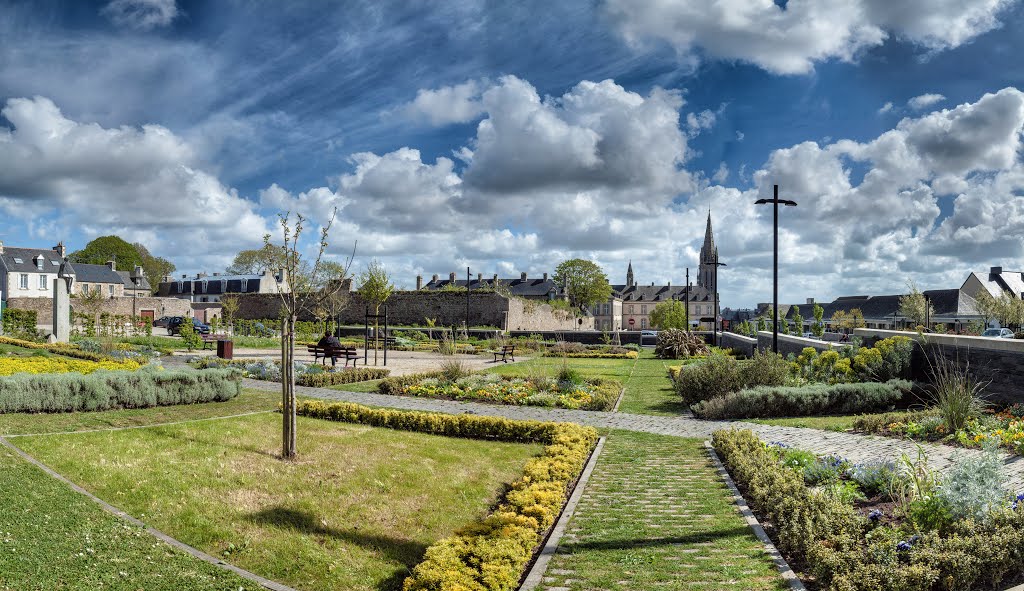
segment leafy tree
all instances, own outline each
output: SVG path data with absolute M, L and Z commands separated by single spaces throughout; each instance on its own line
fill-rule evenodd
M 757 331 L 766 331 L 768 327 L 768 319 L 766 316 L 762 315 L 757 318 Z
M 929 317 L 934 316 L 934 309 L 913 281 L 909 281 L 907 285 L 910 292 L 900 297 L 899 302 L 899 314 L 910 320 L 914 325 L 923 325 Z
M 833 325 L 840 329 L 848 330 L 857 328 L 861 328 L 865 326 L 863 315 L 859 308 L 854 308 L 847 312 L 842 310 L 838 310 L 833 314 L 832 319 Z
M 1009 293 L 1003 292 L 998 296 L 993 296 L 987 291 L 982 291 L 975 298 L 975 309 L 988 319 L 995 319 L 1003 326 L 1024 324 L 1024 301 Z
M 143 260 L 136 247 L 117 236 L 111 235 L 97 238 L 88 243 L 84 249 L 71 253 L 68 257 L 73 263 L 94 264 L 105 264 L 109 261 L 114 260 L 119 270 L 133 270 L 137 265 L 141 267 Z
M 817 337 L 821 337 L 824 333 L 824 328 L 823 317 L 824 311 L 823 307 L 816 303 L 815 302 L 812 312 L 814 319 L 811 332 Z
M 240 251 L 235 257 L 231 265 L 225 269 L 226 274 L 237 275 L 256 275 L 265 270 L 271 270 L 286 267 L 287 257 L 280 247 L 266 243 L 262 248 Z M 321 264 L 327 262 L 322 260 Z M 299 268 L 299 272 L 304 271 Z
M 573 259 L 562 262 L 556 269 L 553 278 L 565 291 L 572 306 L 582 312 L 593 305 L 607 301 L 611 297 L 612 290 L 607 278 L 599 266 L 591 261 L 580 259 Z
M 778 329 L 779 333 L 788 335 L 790 333 L 788 321 L 784 318 L 780 318 L 779 323 Z
M 373 260 L 359 277 L 360 286 L 357 291 L 364 300 L 373 306 L 375 315 L 379 314 L 380 308 L 392 294 L 395 288 L 388 273 L 381 262 L 377 260 Z M 375 317 L 374 326 L 374 362 L 377 366 L 379 330 L 379 321 Z
M 142 260 L 141 266 L 146 277 L 154 293 L 158 288 L 159 284 L 163 277 L 171 274 L 176 270 L 176 266 L 166 259 L 152 255 L 148 249 L 141 243 L 134 243 L 131 245 L 135 248 Z M 134 266 L 132 269 L 123 269 L 126 270 L 134 270 Z
M 686 308 L 683 302 L 676 300 L 669 300 L 657 304 L 650 314 L 650 318 L 651 326 L 660 330 L 671 329 L 684 329 L 686 326 Z
M 228 328 L 233 335 L 234 333 L 234 328 L 233 324 L 234 316 L 239 307 L 239 302 L 237 296 L 226 296 L 221 298 L 221 305 L 224 324 L 225 328 Z
M 202 346 L 202 339 L 200 335 L 196 333 L 191 317 L 186 317 L 180 326 L 179 333 L 188 351 L 191 351 Z

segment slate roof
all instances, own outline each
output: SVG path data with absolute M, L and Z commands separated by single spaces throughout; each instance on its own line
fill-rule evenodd
M 62 261 L 57 252 L 52 250 L 5 247 L 4 252 L 0 257 L 9 272 L 48 273 L 56 274 Z M 37 268 L 34 260 L 37 255 L 42 255 L 46 261 L 42 270 Z
M 899 301 L 903 294 L 895 295 L 865 296 L 843 296 L 831 302 L 816 302 L 824 309 L 823 320 L 828 320 L 838 311 L 849 313 L 852 309 L 859 308 L 865 319 L 892 319 L 894 312 L 899 319 Z M 927 290 L 922 293 L 928 297 L 934 309 L 934 317 L 972 316 L 977 314 L 974 308 L 973 299 L 956 289 L 946 289 L 942 290 Z M 801 316 L 806 320 L 813 320 L 813 304 L 799 304 Z M 780 304 L 780 315 L 792 320 L 794 304 Z M 771 309 L 769 304 L 767 311 Z
M 676 299 L 682 301 L 686 296 L 686 286 L 635 285 L 631 286 L 623 285 L 612 285 L 613 292 L 625 302 L 639 301 L 650 302 L 658 302 Z M 713 301 L 713 294 L 707 289 L 703 287 L 691 286 L 689 292 L 689 301 Z
M 81 263 L 74 263 L 74 267 L 77 282 L 93 284 L 95 283 L 114 284 L 123 284 L 123 281 L 118 272 L 112 270 L 106 265 L 85 264 Z
M 522 280 L 521 278 L 507 279 L 500 278 L 496 280 L 502 285 L 507 287 L 512 295 L 521 296 L 532 296 L 537 297 L 546 296 L 550 293 L 561 294 L 561 288 L 554 280 L 537 278 Z M 467 281 L 461 280 L 438 279 L 432 280 L 424 285 L 422 289 L 427 290 L 438 290 L 450 285 L 454 285 L 465 290 Z M 484 288 L 489 289 L 493 288 L 494 278 L 484 278 L 482 279 L 473 279 L 469 280 L 470 291 Z
M 226 293 L 256 293 L 260 291 L 260 283 L 263 276 L 259 275 L 222 275 L 196 279 L 187 279 L 179 281 L 160 282 L 158 295 L 168 297 L 183 295 L 221 295 Z M 243 292 L 241 285 L 243 278 L 247 282 L 245 291 Z
M 137 289 L 132 280 L 130 271 L 116 271 L 121 278 L 126 290 L 138 289 L 140 291 L 151 291 L 151 286 L 144 274 L 140 279 Z

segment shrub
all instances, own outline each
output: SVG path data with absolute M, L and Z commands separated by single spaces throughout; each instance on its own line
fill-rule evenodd
M 184 344 L 188 351 L 202 347 L 202 339 L 200 335 L 196 333 L 195 328 L 190 319 L 186 317 L 185 321 L 180 324 L 179 333 Z
M 403 591 L 451 590 L 480 591 L 510 591 L 516 587 L 544 532 L 553 525 L 567 497 L 569 487 L 580 473 L 597 438 L 597 432 L 592 428 L 569 424 L 520 421 L 472 415 L 453 415 L 373 409 L 352 404 L 299 401 L 296 409 L 299 415 L 451 436 L 542 443 L 546 445 L 541 456 L 528 461 L 522 477 L 512 483 L 504 497 L 492 513 L 480 521 L 428 547 L 424 559 L 404 582 Z
M 656 341 L 655 354 L 659 357 L 665 359 L 683 359 L 695 356 L 708 355 L 709 349 L 705 343 L 702 336 L 679 329 L 666 329 L 658 332 Z
M 587 348 L 582 343 L 566 341 L 559 341 L 548 348 L 547 353 L 552 354 L 552 356 L 559 356 L 563 354 L 578 353 L 583 353 L 587 351 Z
M 986 446 L 985 452 L 978 457 L 959 457 L 948 470 L 937 494 L 947 505 L 953 519 L 962 519 L 969 518 L 983 523 L 988 519 L 994 509 L 1002 508 L 1007 504 L 1008 492 L 1004 489 L 1005 481 L 1001 460 L 994 445 Z
M 354 368 L 331 372 L 309 373 L 296 376 L 296 383 L 301 386 L 316 387 L 326 387 L 334 385 L 345 384 L 387 378 L 391 370 L 384 368 L 364 368 Z
M 0 344 L 6 344 L 30 349 L 41 350 L 45 350 L 52 353 L 64 356 L 93 361 L 99 361 L 108 360 L 109 358 L 101 354 L 84 350 L 72 344 L 66 343 L 59 343 L 47 344 L 0 336 Z
M 115 371 L 120 370 L 133 371 L 138 369 L 142 366 L 134 361 L 117 361 L 107 360 L 98 362 L 66 358 L 54 356 L 44 357 L 28 357 L 0 358 L 0 376 L 9 376 L 19 374 L 47 374 L 70 373 L 88 374 L 100 370 L 106 370 Z
M 790 369 L 789 365 L 780 354 L 765 350 L 758 350 L 741 368 L 741 382 L 745 388 L 756 386 L 780 386 L 786 383 Z
M 676 390 L 686 404 L 690 404 L 725 395 L 726 393 L 736 391 L 742 388 L 742 378 L 739 363 L 735 359 L 717 352 L 712 352 L 703 362 L 684 367 L 679 373 L 676 382 Z
M 443 360 L 440 365 L 440 377 L 447 381 L 454 382 L 463 377 L 471 374 L 472 372 L 462 360 L 454 357 L 450 357 Z
M 933 402 L 948 428 L 953 432 L 963 429 L 968 420 L 979 416 L 984 408 L 984 403 L 980 398 L 984 385 L 976 380 L 971 374 L 967 366 L 962 367 L 957 363 L 938 354 L 934 359 L 930 359 L 929 363 L 932 382 L 931 386 Z
M 936 411 L 932 409 L 926 410 L 904 411 L 864 416 L 859 417 L 854 421 L 853 429 L 857 431 L 862 431 L 868 433 L 880 433 L 889 430 L 890 426 L 904 424 L 908 422 L 918 422 L 926 418 L 938 416 Z
M 376 386 L 379 393 L 390 395 L 401 395 L 404 391 L 406 387 L 413 385 L 425 379 L 441 377 L 441 372 L 436 371 L 425 372 L 400 376 L 389 377 L 383 380 Z
M 706 419 L 805 416 L 821 414 L 845 414 L 883 410 L 898 402 L 911 387 L 910 381 L 894 380 L 884 384 L 872 383 L 836 384 L 832 385 L 816 384 L 795 387 L 777 386 L 761 386 L 730 393 L 694 404 L 691 408 L 697 417 Z
M 2 323 L 3 333 L 9 337 L 24 339 L 34 339 L 38 337 L 37 330 L 37 312 L 34 310 L 28 310 L 10 308 L 3 310 L 2 317 Z
M 106 410 L 118 408 L 134 408 L 228 400 L 242 392 L 237 373 L 229 370 L 214 370 L 206 372 L 197 372 L 189 370 L 161 371 L 147 368 L 134 372 L 110 372 L 102 371 L 86 375 L 72 373 L 40 375 L 17 375 L 0 379 L 0 413 L 23 412 L 61 412 Z
M 868 496 L 881 495 L 891 497 L 893 480 L 896 476 L 896 464 L 890 461 L 878 460 L 854 464 L 847 472 L 850 478 L 859 485 Z

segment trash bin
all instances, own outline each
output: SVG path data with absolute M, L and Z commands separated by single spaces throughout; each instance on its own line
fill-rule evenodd
M 233 358 L 233 341 L 224 339 L 222 339 L 217 341 L 217 357 L 229 360 Z

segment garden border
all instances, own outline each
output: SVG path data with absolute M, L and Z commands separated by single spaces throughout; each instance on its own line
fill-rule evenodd
M 775 564 L 787 585 L 794 591 L 806 591 L 805 587 L 771 540 L 748 506 L 745 500 L 718 456 L 710 440 L 705 440 L 704 444 L 719 474 L 726 483 L 740 512 L 747 524 L 753 531 L 755 535 L 764 545 L 764 549 Z
M 551 530 L 543 546 L 533 562 L 532 566 L 527 570 L 523 580 L 517 591 L 532 591 L 541 583 L 551 558 L 555 554 L 562 536 L 585 490 L 586 485 L 595 468 L 607 437 L 601 436 L 598 441 L 574 488 L 572 493 L 564 506 L 559 518 Z
M 141 528 L 152 536 L 177 549 L 185 552 L 203 561 L 233 573 L 273 591 L 298 591 L 293 588 L 260 576 L 219 559 L 182 542 L 148 525 L 131 515 L 104 501 L 49 467 L 12 443 L 6 437 L 0 436 L 0 443 L 11 450 L 24 459 L 42 470 L 50 476 L 66 484 L 73 490 L 85 496 L 95 502 L 105 511 Z

